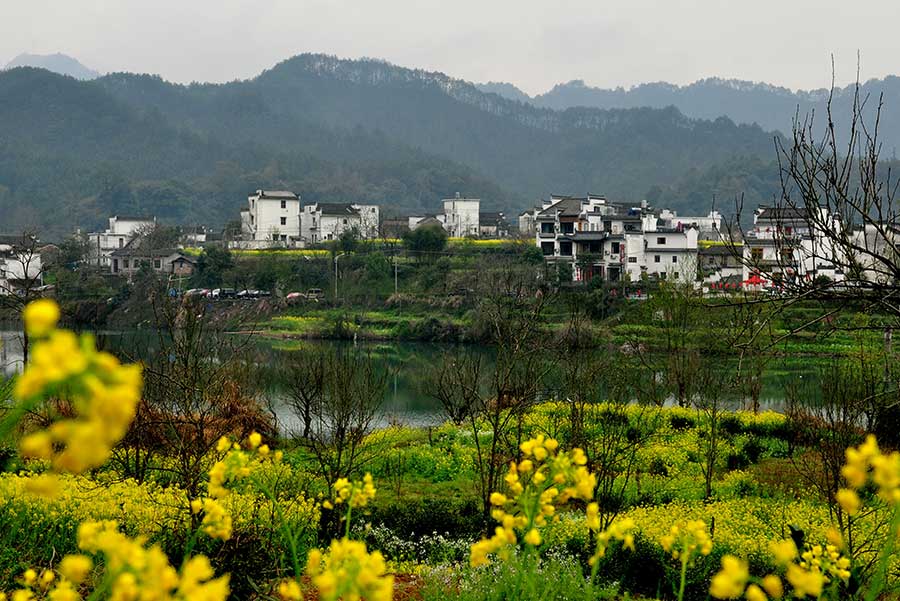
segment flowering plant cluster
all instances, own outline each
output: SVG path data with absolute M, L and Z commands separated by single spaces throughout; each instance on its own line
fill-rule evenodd
M 831 589 L 834 595 L 840 596 L 838 587 L 847 584 L 850 578 L 851 560 L 842 554 L 836 545 L 807 545 L 803 553 L 799 553 L 793 540 L 787 539 L 771 544 L 771 550 L 775 563 L 784 571 L 784 578 L 791 587 L 792 595 L 797 598 L 820 598 L 826 590 Z M 712 578 L 709 595 L 719 599 L 737 599 L 742 596 L 751 601 L 765 601 L 770 598 L 777 599 L 784 595 L 785 584 L 779 575 L 770 574 L 760 579 L 750 576 L 747 562 L 731 555 L 725 555 L 722 559 L 722 569 Z
M 346 507 L 345 515 L 346 531 L 344 537 L 333 540 L 327 550 L 313 549 L 308 553 L 305 572 L 317 589 L 319 600 L 334 601 L 338 599 L 370 599 L 374 601 L 389 601 L 393 595 L 394 577 L 388 573 L 385 561 L 380 551 L 368 552 L 365 543 L 350 539 L 352 510 L 358 507 L 364 507 L 374 498 L 377 491 L 371 474 L 366 473 L 362 481 L 351 482 L 348 478 L 339 478 L 333 486 L 335 496 L 330 500 L 325 500 L 321 505 L 327 509 L 334 509 L 336 505 Z M 302 597 L 298 582 L 287 579 L 280 584 L 278 591 L 283 600 L 299 601 Z
M 317 588 L 320 599 L 331 601 L 338 599 L 356 599 L 363 598 L 374 601 L 389 601 L 393 594 L 393 576 L 387 575 L 385 562 L 380 552 L 368 553 L 364 542 L 343 538 L 332 542 L 326 554 L 314 548 L 308 555 L 306 572 Z
M 209 471 L 209 480 L 207 486 L 208 497 L 191 500 L 191 509 L 193 514 L 203 514 L 201 528 L 209 537 L 228 540 L 232 533 L 232 518 L 220 501 L 229 496 L 230 492 L 226 485 L 251 475 L 252 455 L 243 449 L 239 443 L 233 442 L 225 435 L 217 443 L 217 452 L 225 454 L 223 458 L 215 463 Z M 269 445 L 262 444 L 262 436 L 254 431 L 248 437 L 247 446 L 250 451 L 255 451 L 260 459 L 270 457 Z M 282 458 L 282 451 L 275 451 L 274 460 L 279 463 Z
M 539 547 L 542 543 L 541 528 L 547 525 L 548 521 L 558 519 L 557 508 L 567 503 L 571 498 L 589 502 L 593 497 L 597 479 L 586 467 L 587 459 L 582 449 L 575 449 L 570 452 L 558 452 L 558 441 L 539 435 L 519 445 L 523 458 L 519 463 L 511 462 L 505 480 L 509 495 L 498 492 L 491 493 L 492 516 L 500 525 L 496 527 L 494 536 L 475 543 L 471 549 L 470 563 L 473 567 L 490 563 L 489 556 L 496 553 L 503 559 L 507 558 L 511 547 L 520 539 L 532 548 Z
M 27 306 L 24 313 L 26 331 L 33 342 L 28 364 L 15 383 L 14 395 L 19 403 L 12 413 L 12 419 L 17 419 L 45 398 L 53 396 L 69 400 L 75 413 L 73 418 L 58 420 L 47 429 L 26 435 L 20 442 L 21 456 L 49 460 L 55 470 L 78 473 L 101 466 L 108 458 L 112 448 L 125 434 L 135 414 L 141 391 L 141 370 L 139 365 L 123 365 L 111 354 L 97 351 L 92 337 L 56 329 L 59 313 L 57 305 L 50 300 L 39 300 Z
M 96 350 L 92 338 L 56 328 L 60 313 L 56 304 L 46 299 L 28 304 L 23 315 L 27 334 L 33 342 L 30 358 L 23 373 L 16 379 L 14 393 L 18 402 L 5 418 L 2 429 L 4 435 L 28 411 L 50 396 L 66 399 L 72 403 L 75 417 L 56 421 L 47 429 L 28 434 L 19 442 L 22 456 L 49 460 L 54 470 L 78 473 L 103 465 L 115 444 L 124 436 L 134 417 L 141 392 L 141 373 L 138 365 L 122 366 L 114 356 Z M 99 581 L 90 598 L 162 600 L 195 600 L 224 601 L 229 593 L 228 576 L 216 578 L 208 559 L 202 555 L 186 558 L 180 572 L 170 565 L 159 545 L 147 546 L 145 537 L 130 538 L 119 532 L 115 521 L 85 521 L 78 527 L 78 546 L 85 553 L 102 556 L 104 568 L 98 575 Z M 94 568 L 91 556 L 78 554 L 65 556 L 59 563 L 58 573 L 45 569 L 38 578 L 36 570 L 27 570 L 21 580 L 21 587 L 9 596 L 15 601 L 27 601 L 39 598 L 61 601 L 82 599 L 78 588 Z M 41 480 L 41 492 L 51 496 L 57 493 L 56 481 Z

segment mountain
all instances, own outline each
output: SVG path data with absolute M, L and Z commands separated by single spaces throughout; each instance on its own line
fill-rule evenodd
M 507 99 L 527 103 L 533 102 L 532 98 L 513 84 L 502 82 L 488 82 L 475 84 L 478 89 L 485 93 L 492 93 Z
M 120 211 L 153 213 L 165 220 L 220 223 L 236 218 L 248 191 L 263 187 L 291 188 L 307 200 L 373 201 L 384 205 L 386 214 L 435 210 L 441 198 L 457 192 L 483 198 L 486 208 L 516 212 L 550 193 L 603 193 L 613 198 L 637 200 L 651 195 L 679 211 L 708 211 L 714 191 L 728 189 L 726 165 L 771 161 L 774 135 L 755 125 L 738 125 L 729 119 L 690 119 L 674 108 L 652 109 L 540 108 L 481 91 L 473 84 L 438 73 L 404 68 L 374 60 L 346 60 L 310 53 L 289 59 L 249 80 L 220 84 L 175 85 L 155 76 L 118 73 L 82 82 L 34 69 L 20 68 L 0 73 L 0 216 L 16 227 L 33 223 L 56 232 L 98 225 L 107 214 Z M 765 199 L 771 192 L 762 186 L 756 194 Z M 691 182 L 697 182 L 703 192 L 695 195 Z
M 31 67 L 42 68 L 63 75 L 67 75 L 80 80 L 90 80 L 99 77 L 100 73 L 85 66 L 74 58 L 64 54 L 39 55 L 23 53 L 17 56 L 5 65 L 4 69 L 12 69 L 18 67 Z
M 768 84 L 731 79 L 709 78 L 684 86 L 680 86 L 662 82 L 642 84 L 628 89 L 623 88 L 607 89 L 591 87 L 579 80 L 557 85 L 547 92 L 529 100 L 534 106 L 563 110 L 574 107 L 588 107 L 604 109 L 645 107 L 658 108 L 673 106 L 691 118 L 710 119 L 725 116 L 738 123 L 760 125 L 763 129 L 790 133 L 795 116 L 802 118 L 810 114 L 819 115 L 819 123 L 823 123 L 830 90 L 796 91 Z M 890 76 L 881 79 L 872 79 L 861 84 L 860 89 L 861 98 L 869 98 L 865 113 L 871 121 L 879 98 L 883 94 L 884 102 L 880 130 L 887 153 L 900 146 L 900 77 Z M 834 88 L 833 110 L 838 126 L 845 126 L 854 101 L 855 85 Z M 501 93 L 505 84 L 496 84 Z

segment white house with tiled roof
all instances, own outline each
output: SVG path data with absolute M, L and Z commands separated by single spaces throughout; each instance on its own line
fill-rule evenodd
M 258 190 L 253 194 L 249 195 L 247 208 L 241 211 L 242 234 L 243 240 L 257 247 L 282 245 L 293 246 L 300 237 L 300 197 L 295 193 L 287 191 Z
M 378 205 L 351 203 L 330 203 L 318 202 L 304 206 L 300 219 L 301 229 L 301 238 L 304 244 L 315 244 L 337 239 L 345 232 L 352 231 L 360 238 L 367 239 L 377 238 L 379 231 L 380 214 Z
M 88 233 L 88 257 L 90 262 L 99 267 L 110 267 L 110 256 L 114 251 L 125 247 L 140 234 L 145 233 L 153 229 L 156 225 L 155 217 L 117 215 L 108 218 L 109 226 L 105 231 Z

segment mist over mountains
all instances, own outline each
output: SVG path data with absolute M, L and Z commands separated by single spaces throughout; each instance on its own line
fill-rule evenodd
M 157 76 L 117 73 L 82 82 L 41 69 L 22 67 L 0 72 L 0 210 L 7 229 L 35 226 L 58 235 L 75 228 L 98 226 L 107 215 L 118 212 L 155 214 L 164 221 L 221 224 L 236 218 L 248 192 L 260 188 L 291 188 L 308 201 L 362 201 L 382 204 L 384 214 L 420 213 L 436 209 L 441 198 L 457 193 L 483 198 L 485 207 L 516 214 L 551 193 L 604 194 L 613 199 L 648 201 L 684 212 L 705 213 L 713 206 L 728 211 L 735 196 L 743 193 L 748 204 L 770 200 L 778 185 L 773 139 L 780 134 L 716 114 L 710 99 L 710 119 L 691 117 L 670 102 L 662 107 L 637 106 L 645 101 L 628 95 L 632 106 L 552 108 L 509 98 L 510 86 L 493 83 L 490 90 L 444 74 L 400 67 L 378 60 L 345 60 L 319 54 L 304 54 L 282 62 L 252 79 L 222 84 L 172 84 Z M 711 86 L 724 94 L 750 93 L 733 88 Z

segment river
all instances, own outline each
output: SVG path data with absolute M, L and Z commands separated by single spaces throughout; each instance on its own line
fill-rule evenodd
M 442 356 L 458 353 L 479 353 L 489 366 L 493 361 L 492 348 L 484 346 L 407 342 L 359 342 L 358 347 L 370 356 L 381 367 L 390 370 L 389 384 L 378 419 L 379 425 L 395 423 L 418 426 L 439 424 L 442 420 L 441 407 L 424 389 L 422 374 Z M 245 357 L 250 357 L 258 368 L 265 371 L 265 377 L 260 379 L 266 383 L 259 393 L 261 398 L 273 408 L 283 429 L 289 430 L 297 426 L 298 421 L 286 402 L 286 388 L 277 368 L 286 361 L 287 354 L 300 352 L 312 348 L 332 348 L 353 343 L 346 342 L 314 340 L 279 340 L 256 337 L 249 340 Z M 800 378 L 817 378 L 816 360 L 808 358 L 777 358 L 772 360 L 763 379 L 761 408 L 779 411 L 783 409 L 785 384 Z M 100 331 L 95 333 L 99 347 L 120 355 L 132 356 L 137 353 L 146 356 L 156 351 L 158 344 L 154 335 L 146 331 Z M 8 377 L 22 368 L 22 343 L 21 332 L 0 329 L 0 369 Z

